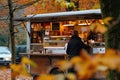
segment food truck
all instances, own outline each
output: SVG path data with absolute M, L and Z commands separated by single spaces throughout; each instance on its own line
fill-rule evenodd
M 59 60 L 64 59 L 66 60 L 67 58 L 66 50 L 65 46 L 66 44 L 69 40 L 72 34 L 73 30 L 77 30 L 79 33 L 79 35 L 82 39 L 84 41 L 86 40 L 89 33 L 90 32 L 89 27 L 90 25 L 96 21 L 98 21 L 102 23 L 101 17 L 101 13 L 100 9 L 96 9 L 92 10 L 85 10 L 77 11 L 63 12 L 49 13 L 43 14 L 29 15 L 23 18 L 16 19 L 16 21 L 26 21 L 26 25 L 27 29 L 30 34 L 29 36 L 27 33 L 27 52 L 30 56 L 30 60 L 31 59 L 36 62 L 39 66 L 39 68 L 35 69 L 37 68 L 30 67 L 30 72 L 33 74 L 48 73 L 49 71 L 48 69 L 52 66 L 56 66 L 55 62 Z M 94 50 L 93 53 L 101 52 L 99 51 L 102 50 L 101 53 L 104 53 L 105 49 L 104 46 L 100 47 L 101 46 L 97 46 L 97 48 L 95 47 L 92 49 Z M 103 40 L 99 41 L 98 42 L 97 39 L 93 42 L 100 43 L 104 43 L 104 41 Z M 99 35 L 101 36 L 100 33 Z

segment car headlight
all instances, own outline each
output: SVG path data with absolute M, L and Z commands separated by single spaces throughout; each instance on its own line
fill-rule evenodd
M 11 61 L 11 57 L 6 57 L 5 60 L 7 61 Z

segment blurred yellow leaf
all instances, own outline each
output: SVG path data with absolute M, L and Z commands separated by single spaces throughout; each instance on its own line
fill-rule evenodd
M 107 65 L 109 69 L 117 69 L 120 63 L 120 52 L 118 50 L 112 49 L 108 49 L 105 54 L 102 58 L 102 60 L 101 60 L 104 65 L 105 63 L 106 67 Z
M 34 6 L 37 6 L 38 4 L 38 2 L 34 3 Z
M 83 61 L 82 60 L 78 55 L 77 57 L 73 57 L 70 61 L 74 66 L 74 64 L 78 64 Z
M 69 7 L 75 7 L 75 6 L 74 2 L 71 1 L 68 6 Z
M 62 61 L 58 61 L 57 64 L 61 70 L 65 70 L 69 69 L 72 65 L 69 61 L 61 60 Z
M 60 4 L 61 6 L 65 6 L 66 4 L 65 0 L 64 2 L 63 0 Z
M 94 31 L 95 27 L 96 29 L 96 24 L 94 23 L 89 26 L 89 27 L 91 31 Z
M 29 64 L 34 67 L 37 67 L 37 64 L 28 58 L 27 57 L 23 57 L 21 63 L 24 64 Z
M 21 72 L 22 68 L 23 68 L 22 65 L 15 64 L 11 64 L 10 67 L 13 71 L 17 72 Z
M 76 77 L 76 75 L 72 73 L 68 73 L 66 76 L 68 80 L 77 80 Z
M 91 56 L 89 54 L 85 49 L 82 49 L 80 53 L 80 57 L 84 60 L 86 60 L 90 61 L 91 60 Z
M 95 30 L 95 32 L 105 33 L 107 30 L 107 29 L 104 25 L 100 24 L 97 24 L 97 26 Z
M 104 60 L 103 64 L 107 66 L 108 66 L 109 69 L 117 69 L 117 65 L 118 67 L 116 59 L 115 60 L 112 58 L 103 58 L 103 62 Z
M 57 0 L 53 1 L 55 2 L 55 4 L 59 1 Z
M 82 66 L 81 70 L 78 71 L 78 74 L 81 79 L 82 79 L 86 78 L 84 79 L 88 78 L 87 79 L 91 77 L 92 75 L 93 77 L 93 74 L 97 71 L 96 67 L 91 65 L 92 64 L 84 64 L 86 65 Z
M 115 56 L 118 56 L 120 54 L 118 50 L 112 49 L 107 49 L 104 57 L 111 57 L 111 58 Z
M 110 17 L 108 17 L 104 19 L 103 22 L 108 25 L 110 24 L 110 21 L 114 18 Z
M 36 80 L 55 80 L 55 76 L 53 75 L 47 75 L 43 74 L 39 76 Z
M 63 74 L 58 74 L 56 75 L 55 76 L 55 80 L 64 80 L 65 79 L 65 75 Z
M 98 23 L 94 23 L 90 26 L 90 30 L 96 33 L 98 32 L 103 33 L 104 33 L 108 30 L 107 29 L 103 24 Z
M 94 9 L 99 9 L 100 8 L 100 4 L 98 4 L 100 3 L 96 4 L 91 8 Z
M 20 64 L 11 64 L 10 67 L 13 71 L 13 72 L 24 75 L 29 76 L 30 76 L 27 70 L 27 69 L 26 65 Z

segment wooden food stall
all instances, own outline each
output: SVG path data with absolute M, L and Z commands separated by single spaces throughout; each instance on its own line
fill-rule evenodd
M 61 60 L 67 60 L 67 56 L 66 52 L 65 45 L 69 40 L 71 36 L 73 31 L 76 30 L 79 32 L 79 36 L 81 37 L 83 41 L 87 39 L 87 36 L 89 32 L 89 26 L 95 21 L 100 21 L 101 19 L 101 13 L 100 9 L 94 9 L 96 10 L 91 10 L 75 11 L 67 12 L 49 13 L 45 14 L 29 15 L 27 17 L 16 19 L 16 21 L 26 21 L 27 23 L 26 25 L 27 29 L 31 35 L 28 35 L 27 33 L 27 52 L 29 55 L 31 60 L 35 61 L 38 65 L 40 67 L 36 68 L 30 67 L 30 72 L 34 74 L 47 73 L 48 73 L 49 69 L 48 71 L 49 67 L 57 66 L 55 64 L 56 61 Z

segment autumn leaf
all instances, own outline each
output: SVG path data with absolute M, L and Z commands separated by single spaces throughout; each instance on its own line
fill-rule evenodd
M 69 74 L 66 74 L 67 79 L 70 80 L 77 80 L 76 77 L 76 75 L 72 73 L 67 73 Z
M 79 56 L 75 56 L 77 57 L 73 57 L 70 61 L 73 65 L 76 64 L 78 64 L 83 61 Z
M 69 69 L 72 65 L 69 61 L 61 60 L 62 61 L 58 61 L 57 64 L 61 70 L 65 70 Z
M 120 59 L 117 55 L 116 57 L 108 58 L 110 57 L 103 58 L 104 62 L 102 62 L 110 68 L 108 69 L 113 69 L 113 70 L 118 68 L 118 67 L 120 63 Z
M 103 33 L 104 33 L 108 30 L 107 29 L 103 24 L 98 23 L 94 23 L 90 26 L 90 30 L 96 33 L 98 32 Z
M 54 3 L 56 4 L 58 1 L 59 0 L 55 0 Z
M 105 54 L 104 57 L 110 57 L 111 58 L 115 56 L 115 57 L 118 56 L 119 56 L 120 52 L 118 50 L 114 49 L 107 49 Z
M 107 30 L 107 29 L 104 25 L 100 24 L 97 24 L 97 26 L 95 30 L 95 32 L 105 33 Z
M 120 63 L 120 52 L 117 50 L 113 49 L 110 49 L 106 50 L 106 51 L 105 55 L 101 58 L 101 62 L 105 65 L 108 66 L 109 69 L 117 69 Z M 113 66 L 113 64 L 114 64 L 114 65 Z
M 87 79 L 93 76 L 96 71 L 97 73 L 97 66 L 96 65 L 89 62 L 88 63 L 86 62 L 85 64 L 81 66 L 81 70 L 78 71 L 78 74 L 81 79 L 86 79 L 87 77 Z
M 65 6 L 67 4 L 65 3 L 67 2 L 64 1 L 60 2 L 61 7 L 62 6 Z
M 64 80 L 65 79 L 65 75 L 63 74 L 58 74 L 56 75 L 55 76 L 55 80 Z
M 44 9 L 46 5 L 45 4 L 45 3 L 43 3 L 41 4 Z
M 38 3 L 35 3 L 32 5 L 37 6 L 38 6 Z
M 26 65 L 20 64 L 11 64 L 10 67 L 13 71 L 13 74 L 15 72 L 16 73 L 28 76 L 30 76 L 30 74 L 28 73 Z
M 105 24 L 109 25 L 111 20 L 114 18 L 111 17 L 106 17 L 108 18 L 103 19 L 104 24 Z
M 22 65 L 15 64 L 11 64 L 10 67 L 12 70 L 19 73 L 22 69 L 23 68 Z
M 75 7 L 75 6 L 74 2 L 71 1 L 68 6 L 69 7 Z
M 28 58 L 27 57 L 23 57 L 21 63 L 24 64 L 29 64 L 34 67 L 37 67 L 37 64 Z
M 99 9 L 100 8 L 100 4 L 98 4 L 100 3 L 96 4 L 91 8 L 94 9 Z
M 55 80 L 55 76 L 53 75 L 48 75 L 42 74 L 35 80 Z
M 89 28 L 91 31 L 94 31 L 95 27 L 96 29 L 96 24 L 94 23 L 90 25 Z
M 80 53 L 80 57 L 84 60 L 86 60 L 90 61 L 91 60 L 91 56 L 89 54 L 85 49 L 82 49 Z

